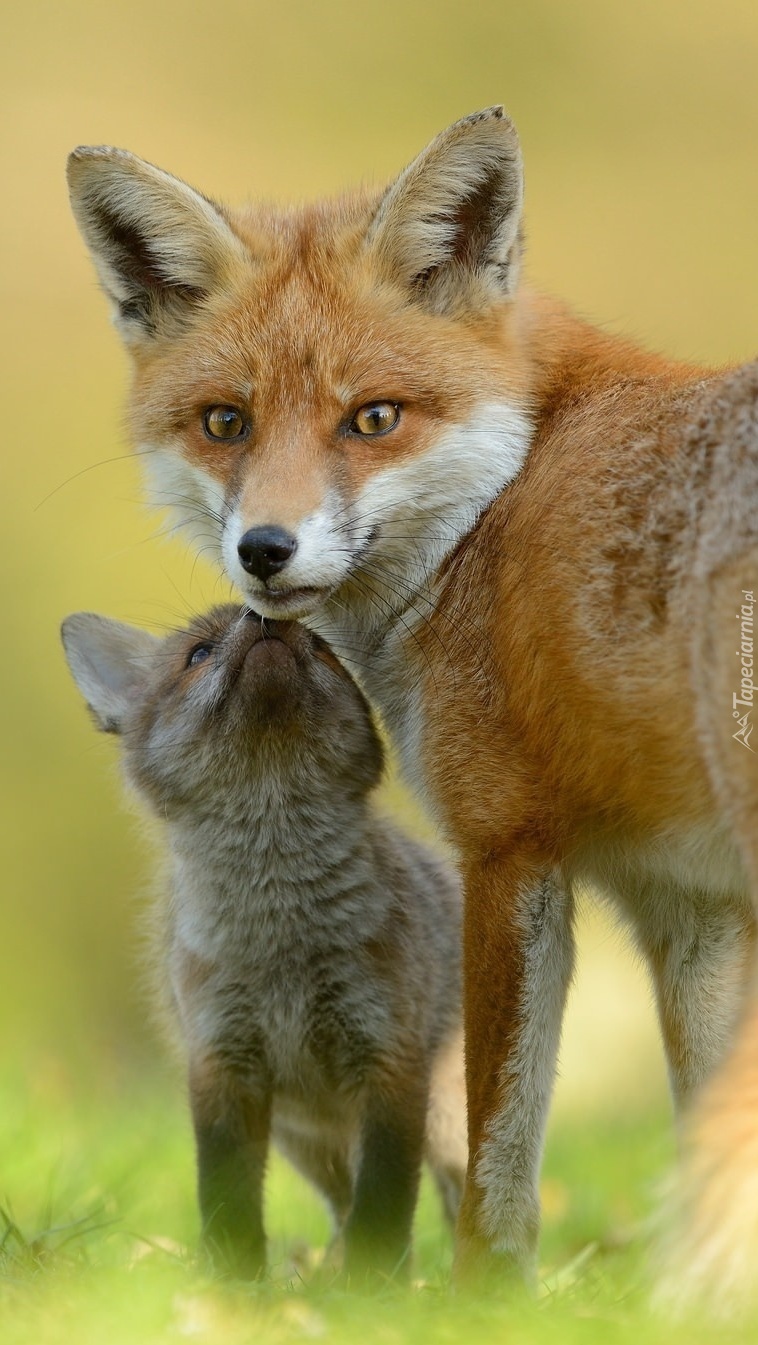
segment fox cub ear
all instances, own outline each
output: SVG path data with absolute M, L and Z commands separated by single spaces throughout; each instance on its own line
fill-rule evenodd
M 114 305 L 117 325 L 128 342 L 135 344 L 181 323 L 245 253 L 242 243 L 232 231 L 220 209 L 189 186 L 127 152 L 107 147 L 80 147 L 69 156 L 67 171 L 73 213 L 90 250 L 103 287 Z
M 385 273 L 411 291 L 416 299 L 433 312 L 453 314 L 484 308 L 512 293 L 518 279 L 523 181 L 522 157 L 516 129 L 501 107 L 494 107 L 456 122 L 433 141 L 388 189 L 370 226 L 367 241 Z
M 73 677 L 89 706 L 99 727 L 106 732 L 121 733 L 124 716 L 144 685 L 148 666 L 161 642 L 159 638 L 141 630 L 92 613 L 77 613 L 64 620 L 60 631 L 66 656 Z

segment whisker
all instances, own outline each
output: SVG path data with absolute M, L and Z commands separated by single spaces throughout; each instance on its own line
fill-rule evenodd
M 433 665 L 425 648 L 418 636 L 399 609 L 394 608 L 386 598 L 366 583 L 365 574 L 360 574 L 360 585 L 364 591 L 372 595 L 379 610 L 383 609 L 377 605 L 382 603 L 385 616 L 389 613 L 390 621 L 399 621 L 407 633 L 415 643 L 425 661 L 436 692 L 438 691 Z M 417 613 L 422 620 L 426 620 L 421 613 Z M 358 579 L 358 576 L 354 576 L 354 581 Z
M 389 581 L 405 592 L 409 599 L 414 599 L 426 604 L 429 610 L 428 623 L 439 639 L 439 634 L 430 618 L 445 622 L 465 641 L 466 645 L 478 664 L 480 672 L 486 673 L 486 667 L 481 655 L 482 631 L 476 622 L 455 603 L 449 611 L 444 601 L 444 593 L 434 592 L 421 583 L 410 584 L 406 578 L 394 568 L 387 568 L 382 571 L 382 578 L 386 576 Z M 449 661 L 450 656 L 446 648 Z
M 107 459 L 91 463 L 74 473 L 56 486 L 35 506 L 33 512 L 37 511 L 62 489 L 81 477 L 98 468 L 142 456 L 147 456 L 157 450 L 154 449 L 133 451 Z

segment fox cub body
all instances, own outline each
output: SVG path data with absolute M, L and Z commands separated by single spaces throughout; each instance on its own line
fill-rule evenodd
M 469 1169 L 457 1238 L 460 1274 L 514 1268 L 528 1276 L 534 1263 L 539 1221 L 537 1178 L 572 957 L 572 889 L 588 882 L 608 893 L 628 917 L 652 973 L 676 1105 L 687 1110 L 728 1053 L 753 980 L 757 875 L 755 744 L 751 744 L 753 604 L 758 593 L 756 367 L 719 375 L 648 354 L 581 321 L 520 285 L 522 163 L 515 128 L 498 108 L 464 119 L 442 134 L 383 192 L 282 212 L 251 209 L 233 214 L 144 162 L 117 150 L 76 151 L 69 162 L 74 210 L 132 356 L 131 420 L 156 502 L 172 508 L 190 530 L 214 537 L 220 562 L 231 579 L 266 618 L 303 617 L 339 650 L 360 660 L 363 685 L 384 716 L 410 777 L 458 849 L 465 874 L 464 1005 L 467 1038 Z M 708 1217 L 688 1219 L 704 1246 L 692 1257 L 716 1286 L 731 1275 L 732 1239 L 719 1236 L 718 1213 L 725 1226 L 744 1228 L 741 1245 L 758 1249 L 758 1202 L 727 1223 L 727 1203 L 738 1200 L 746 1147 L 732 1144 L 723 1207 L 716 1188 L 700 1202 Z M 714 1155 L 716 1126 L 700 1127 Z
M 256 1275 L 265 1265 L 262 1188 L 269 1136 L 326 1198 L 345 1241 L 346 1270 L 392 1274 L 407 1258 L 420 1164 L 425 1148 L 451 1218 L 455 1215 L 466 1163 L 465 1103 L 460 1035 L 460 895 L 455 878 L 438 860 L 375 813 L 369 800 L 382 771 L 382 749 L 362 692 L 321 640 L 293 623 L 265 623 L 245 609 L 222 607 L 195 621 L 188 630 L 161 639 L 91 614 L 79 614 L 64 622 L 63 639 L 73 674 L 102 728 L 121 734 L 127 775 L 138 793 L 165 823 L 171 858 L 171 888 L 166 917 L 165 961 L 178 1023 L 187 1050 L 204 1240 L 222 1263 L 241 1275 Z

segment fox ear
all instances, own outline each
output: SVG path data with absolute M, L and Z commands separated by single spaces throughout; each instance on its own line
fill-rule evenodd
M 435 139 L 388 189 L 370 226 L 367 240 L 385 273 L 411 291 L 414 297 L 434 312 L 450 314 L 485 307 L 512 294 L 517 280 L 520 256 L 520 224 L 523 193 L 523 173 L 521 152 L 516 129 L 501 107 L 493 107 L 455 123 Z
M 125 715 L 144 685 L 148 666 L 161 642 L 159 638 L 141 630 L 92 613 L 77 613 L 65 619 L 61 628 L 61 635 L 69 668 L 93 715 L 99 728 L 106 732 L 121 733 Z
M 80 147 L 69 156 L 67 173 L 73 213 L 90 251 L 104 289 L 114 305 L 116 324 L 131 345 L 184 321 L 245 252 L 220 209 L 188 185 L 127 152 L 107 147 Z

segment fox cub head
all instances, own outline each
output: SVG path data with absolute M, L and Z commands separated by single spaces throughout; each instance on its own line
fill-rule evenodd
M 313 798 L 317 810 L 326 798 L 364 797 L 377 784 L 383 770 L 383 749 L 369 707 L 356 682 L 322 639 L 298 623 L 267 621 L 245 608 L 227 604 L 195 618 L 187 628 L 161 636 L 91 613 L 76 613 L 63 621 L 62 639 L 70 670 L 100 729 L 121 736 L 127 773 L 135 786 L 167 818 L 209 811 L 220 819 L 225 808 L 240 811 L 247 799 L 263 810 L 283 806 L 289 793 Z
M 524 370 L 514 331 L 518 319 L 512 300 L 519 270 L 522 169 L 517 132 L 499 107 L 461 120 L 436 138 L 387 190 L 287 211 L 260 208 L 230 212 L 168 174 L 122 150 L 79 148 L 69 158 L 69 181 L 74 211 L 134 365 L 130 413 L 133 435 L 145 455 L 152 500 L 171 509 L 205 546 L 209 533 L 228 576 L 265 617 L 296 617 L 312 612 L 339 590 L 343 602 L 366 590 L 371 572 L 400 587 L 427 577 L 524 461 L 529 433 Z

